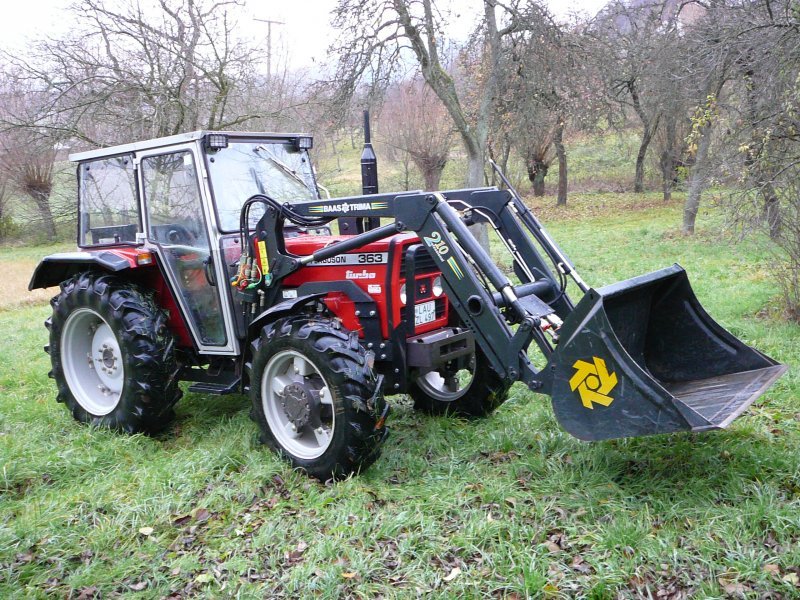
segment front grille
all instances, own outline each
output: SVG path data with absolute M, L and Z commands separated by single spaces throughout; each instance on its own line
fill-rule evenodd
M 429 273 L 439 271 L 436 261 L 426 250 L 421 244 L 413 244 L 402 249 L 400 269 L 400 279 L 407 279 L 407 259 L 409 251 L 413 253 L 415 270 L 415 274 Z

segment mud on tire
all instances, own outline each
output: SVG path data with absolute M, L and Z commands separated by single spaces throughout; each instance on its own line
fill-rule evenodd
M 374 373 L 368 364 L 367 355 L 356 334 L 342 329 L 333 320 L 319 316 L 299 315 L 280 319 L 263 327 L 259 336 L 251 344 L 251 361 L 246 364 L 252 403 L 251 416 L 259 426 L 262 441 L 296 467 L 321 480 L 344 477 L 363 470 L 375 461 L 380 453 L 380 447 L 387 434 L 384 424 L 387 408 Z
M 53 315 L 44 323 L 50 331 L 49 353 L 52 365 L 51 377 L 55 379 L 58 390 L 57 400 L 64 403 L 79 422 L 105 427 L 129 433 L 155 433 L 164 429 L 174 417 L 173 407 L 183 394 L 178 385 L 178 367 L 174 353 L 174 338 L 166 326 L 167 316 L 156 304 L 151 295 L 136 286 L 109 275 L 87 272 L 76 275 L 61 284 L 61 292 L 51 300 Z

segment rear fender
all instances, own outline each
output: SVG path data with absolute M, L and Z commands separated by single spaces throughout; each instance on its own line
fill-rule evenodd
M 97 270 L 115 273 L 131 269 L 137 268 L 135 257 L 105 250 L 96 252 L 74 252 L 53 254 L 44 258 L 35 269 L 28 287 L 29 291 L 34 289 L 52 287 L 57 285 L 80 272 L 90 270 Z
M 157 302 L 169 315 L 168 326 L 176 336 L 180 346 L 194 349 L 194 344 L 184 319 L 161 268 L 154 263 L 150 265 L 138 265 L 136 261 L 137 248 L 125 248 L 114 250 L 84 251 L 54 254 L 44 258 L 35 269 L 29 285 L 29 290 L 56 286 L 78 273 L 92 271 L 114 274 L 125 273 L 125 277 L 149 290 L 153 290 Z

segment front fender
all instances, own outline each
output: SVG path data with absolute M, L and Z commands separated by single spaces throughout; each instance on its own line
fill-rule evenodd
M 295 314 L 298 308 L 326 296 L 328 292 L 323 292 L 299 296 L 296 298 L 285 300 L 275 305 L 256 316 L 248 327 L 248 341 L 254 339 L 264 324 L 289 315 Z
M 43 258 L 34 271 L 28 287 L 29 291 L 34 289 L 51 287 L 59 284 L 77 273 L 95 268 L 111 273 L 118 272 L 138 267 L 134 259 L 106 250 L 101 251 L 73 252 L 53 254 Z

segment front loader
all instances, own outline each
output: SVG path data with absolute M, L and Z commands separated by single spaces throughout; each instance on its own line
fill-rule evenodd
M 60 398 L 78 420 L 130 431 L 156 432 L 168 424 L 179 396 L 178 380 L 194 382 L 189 390 L 208 394 L 247 393 L 264 441 L 295 465 L 320 478 L 345 476 L 374 462 L 386 434 L 387 395 L 407 392 L 420 410 L 482 417 L 500 406 L 515 381 L 551 398 L 557 420 L 571 435 L 590 440 L 724 428 L 771 385 L 787 368 L 733 337 L 704 311 L 679 265 L 598 289 L 590 288 L 513 189 L 482 188 L 434 192 L 377 193 L 377 180 L 363 196 L 321 200 L 309 158 L 310 138 L 295 134 L 195 133 L 77 155 L 80 191 L 79 252 L 46 257 L 34 273 L 31 289 L 61 283 L 61 293 L 53 300 L 49 347 Z M 513 262 L 508 276 L 473 236 L 470 225 L 485 223 Z M 576 305 L 566 293 L 570 278 L 583 295 Z M 127 176 L 131 186 L 111 185 Z

